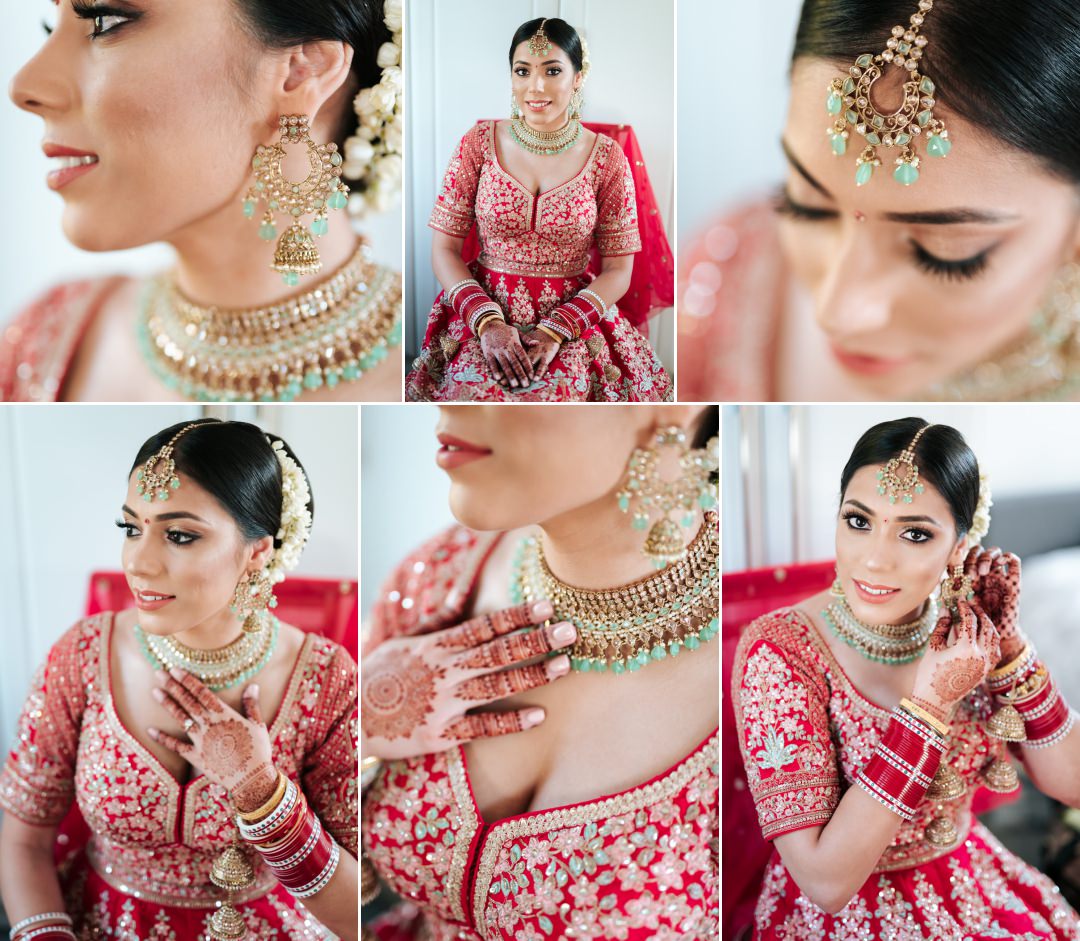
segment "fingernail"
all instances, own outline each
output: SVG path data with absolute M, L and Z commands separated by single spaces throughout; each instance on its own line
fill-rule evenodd
M 156 688 L 152 688 L 152 695 L 155 700 L 159 702 L 164 702 L 164 694 L 161 689 Z
M 168 674 L 161 670 L 156 670 L 154 675 L 158 682 L 164 685 L 168 681 L 169 677 Z
M 561 644 L 571 643 L 576 638 L 576 630 L 571 623 L 563 622 L 555 626 L 552 635 L 554 640 Z
M 545 712 L 541 709 L 530 709 L 525 714 L 525 721 L 530 726 L 534 726 L 539 724 L 544 720 Z
M 561 676 L 567 674 L 570 669 L 570 664 L 569 657 L 562 655 L 553 659 L 550 663 L 550 671 L 553 676 Z
M 552 604 L 548 601 L 539 601 L 533 604 L 531 610 L 531 614 L 537 618 L 546 618 L 552 616 L 553 612 Z
M 156 739 L 159 733 L 157 729 L 152 727 L 148 727 L 147 732 L 151 737 Z
M 259 686 L 256 684 L 251 684 L 248 688 L 249 695 L 256 696 L 259 694 Z
M 179 681 L 183 679 L 184 675 L 184 671 L 176 667 L 174 667 L 169 670 L 169 674 L 175 679 Z

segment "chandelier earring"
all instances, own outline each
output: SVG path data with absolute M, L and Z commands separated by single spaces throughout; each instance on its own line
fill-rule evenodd
M 516 97 L 512 91 L 511 96 L 511 104 L 510 115 L 512 120 L 516 120 L 522 118 L 522 113 L 518 105 Z
M 584 107 L 584 100 L 582 88 L 578 87 L 573 92 L 570 99 L 569 110 L 569 119 L 572 121 L 579 121 Z
M 341 181 L 342 159 L 335 143 L 319 145 L 310 137 L 309 120 L 306 115 L 283 115 L 279 117 L 280 141 L 268 147 L 260 145 L 252 159 L 255 181 L 244 198 L 242 206 L 245 217 L 253 218 L 261 201 L 266 207 L 259 229 L 259 237 L 268 242 L 278 236 L 275 214 L 280 213 L 288 217 L 290 224 L 278 240 L 272 269 L 280 272 L 285 283 L 290 286 L 298 285 L 300 276 L 317 273 L 323 266 L 313 236 L 324 236 L 328 230 L 328 211 L 344 208 L 348 202 L 348 187 Z M 301 144 L 306 145 L 310 171 L 304 180 L 294 183 L 284 176 L 281 165 L 286 155 L 286 145 Z M 306 230 L 300 223 L 300 217 L 311 214 L 315 217 Z
M 273 582 L 264 569 L 248 574 L 239 581 L 234 592 L 230 608 L 242 622 L 242 630 L 246 633 L 257 633 L 262 630 L 271 609 L 277 607 L 277 600 L 273 593 Z
M 715 436 L 702 449 L 690 449 L 684 430 L 676 425 L 657 431 L 652 447 L 636 449 L 630 457 L 625 485 L 616 495 L 619 508 L 623 513 L 632 513 L 632 527 L 637 530 L 649 530 L 642 551 L 658 569 L 685 557 L 686 549 L 682 529 L 691 527 L 696 519 L 695 507 L 708 511 L 717 505 L 717 486 L 711 478 L 719 467 L 719 438 Z M 672 449 L 678 453 L 679 474 L 670 481 L 662 476 L 663 453 Z M 651 527 L 649 520 L 657 516 Z

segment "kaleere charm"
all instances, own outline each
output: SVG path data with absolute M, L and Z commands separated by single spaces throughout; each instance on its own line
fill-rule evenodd
M 836 119 L 827 130 L 833 155 L 844 156 L 853 130 L 867 142 L 856 160 L 856 185 L 861 186 L 869 182 L 876 167 L 881 165 L 877 147 L 900 148 L 892 178 L 906 187 L 919 179 L 920 158 L 914 150 L 915 138 L 927 134 L 926 153 L 932 157 L 946 157 L 952 148 L 944 122 L 934 116 L 937 89 L 932 79 L 920 73 L 919 66 L 928 40 L 920 30 L 935 0 L 919 0 L 918 9 L 910 18 L 907 26 L 894 26 L 883 50 L 875 55 L 865 53 L 856 58 L 847 75 L 834 78 L 827 88 L 826 111 Z M 901 104 L 894 112 L 883 112 L 873 103 L 874 85 L 891 65 L 901 69 L 904 76 Z
M 260 145 L 252 159 L 255 181 L 243 200 L 244 216 L 254 218 L 259 200 L 267 205 L 259 230 L 259 237 L 268 241 L 278 236 L 274 218 L 276 212 L 290 217 L 290 224 L 278 241 L 272 269 L 281 272 L 284 282 L 290 286 L 298 285 L 300 276 L 319 272 L 322 264 L 313 236 L 324 236 L 328 230 L 327 210 L 344 209 L 348 202 L 348 187 L 341 181 L 342 159 L 335 143 L 318 145 L 311 139 L 307 115 L 282 115 L 279 120 L 281 135 L 279 142 L 268 147 Z M 283 176 L 281 165 L 286 156 L 285 144 L 303 144 L 307 147 L 310 172 L 304 180 L 294 183 Z M 299 223 L 300 216 L 316 214 L 308 230 Z

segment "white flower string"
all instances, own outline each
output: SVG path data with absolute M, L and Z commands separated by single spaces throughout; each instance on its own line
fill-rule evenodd
M 971 527 L 968 532 L 969 546 L 979 545 L 988 532 L 991 518 L 990 508 L 993 504 L 987 475 L 980 472 L 980 480 L 978 500 Z
M 348 213 L 354 219 L 359 219 L 372 212 L 382 212 L 394 205 L 401 191 L 403 126 L 402 105 L 402 0 L 385 0 L 384 21 L 392 36 L 391 42 L 385 43 L 378 50 L 377 63 L 383 71 L 378 85 L 360 90 L 354 101 L 354 109 L 359 122 L 357 132 L 345 142 L 345 161 L 343 165 L 343 176 L 355 182 L 348 203 Z
M 265 572 L 273 584 L 284 580 L 286 572 L 295 568 L 310 535 L 312 520 L 308 507 L 310 500 L 310 491 L 305 475 L 295 460 L 288 454 L 281 440 L 271 440 L 270 444 L 280 465 L 282 477 L 282 497 L 281 526 L 276 535 L 280 545 L 274 552 Z

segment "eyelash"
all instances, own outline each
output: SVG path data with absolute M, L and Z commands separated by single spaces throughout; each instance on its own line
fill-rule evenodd
M 550 67 L 546 73 L 550 76 L 556 76 L 562 74 L 562 69 L 557 67 Z M 520 77 L 527 77 L 529 73 L 526 69 L 522 68 L 514 69 L 514 74 Z
M 909 535 L 918 536 L 921 538 L 905 540 L 917 545 L 920 545 L 930 541 L 934 538 L 934 534 L 925 529 L 917 527 L 912 527 L 905 530 L 903 536 Z M 856 532 L 866 532 L 868 529 L 851 525 L 850 521 L 854 519 L 866 524 L 869 526 L 869 519 L 863 514 L 853 510 L 847 510 L 842 515 L 843 520 L 848 523 L 848 528 Z
M 135 19 L 136 15 L 114 8 L 99 4 L 88 3 L 72 0 L 72 7 L 75 14 L 78 18 L 91 20 L 93 24 L 93 31 L 88 38 L 92 40 L 107 35 L 113 34 Z M 99 24 L 108 19 L 118 19 L 122 21 L 105 29 L 99 28 Z
M 174 545 L 181 546 L 188 546 L 202 537 L 197 534 L 179 530 L 168 530 L 166 536 Z M 135 524 L 120 519 L 116 519 L 115 524 L 119 529 L 124 530 L 126 539 L 134 538 L 138 534 L 138 530 Z
M 946 281 L 957 282 L 973 279 L 979 275 L 986 269 L 991 249 L 987 249 L 970 258 L 957 260 L 945 260 L 933 255 L 914 241 L 909 241 L 915 266 L 925 272 Z M 774 203 L 775 211 L 796 221 L 813 222 L 835 220 L 838 214 L 833 210 L 808 207 L 794 202 L 786 192 L 781 192 Z

